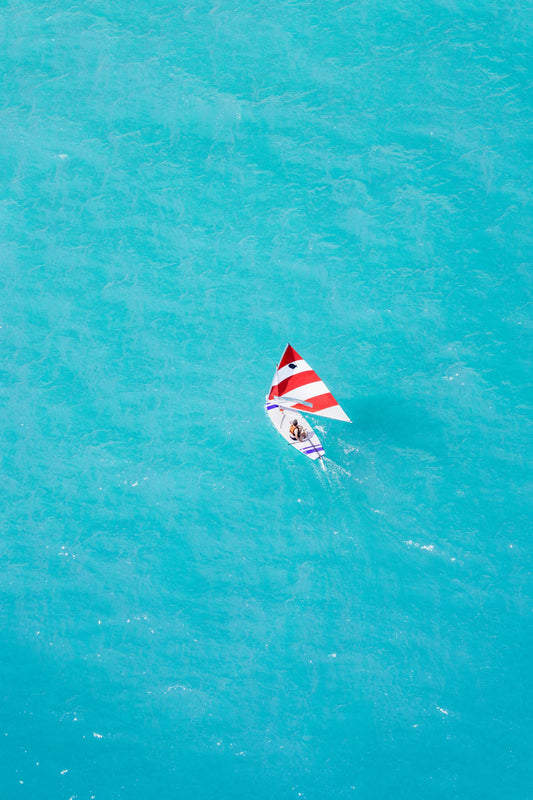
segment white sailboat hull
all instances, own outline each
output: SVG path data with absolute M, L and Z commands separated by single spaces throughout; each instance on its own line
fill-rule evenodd
M 275 428 L 286 441 L 304 455 L 313 460 L 320 459 L 324 454 L 324 450 L 320 441 L 312 428 L 304 417 L 297 411 L 291 408 L 284 408 L 277 403 L 267 399 L 265 406 L 268 415 Z M 304 440 L 294 441 L 291 437 L 289 431 L 291 424 L 296 419 L 299 425 L 306 433 Z

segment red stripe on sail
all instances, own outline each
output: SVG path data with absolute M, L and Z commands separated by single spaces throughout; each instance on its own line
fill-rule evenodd
M 335 399 L 332 394 L 328 392 L 311 398 L 306 398 L 307 402 L 313 404 L 311 409 L 305 406 L 298 404 L 293 405 L 292 408 L 309 413 L 316 413 L 331 407 L 339 406 L 338 402 Z
M 281 397 L 285 394 L 305 385 L 319 381 L 321 380 L 313 370 L 307 370 L 303 372 L 298 372 L 293 375 L 290 375 L 275 386 L 272 387 L 273 396 Z
M 278 366 L 278 369 L 281 369 L 285 366 L 295 361 L 301 360 L 301 356 L 294 350 L 290 344 L 288 344 L 286 349 Z

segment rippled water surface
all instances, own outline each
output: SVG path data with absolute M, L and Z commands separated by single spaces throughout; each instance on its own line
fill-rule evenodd
M 526 800 L 531 797 L 531 477 L 533 9 L 532 2 L 374 2 L 72 3 L 9 2 L 0 10 L 3 69 L 0 108 L 0 443 L 2 472 L 0 560 L 1 659 L 0 794 L 7 800 L 145 800 L 155 798 L 194 800 L 413 800 Z M 285 445 L 264 414 L 263 399 L 287 340 L 316 368 L 355 423 L 324 422 L 325 471 Z

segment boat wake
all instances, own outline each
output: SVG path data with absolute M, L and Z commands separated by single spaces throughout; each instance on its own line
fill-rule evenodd
M 347 470 L 329 458 L 323 457 L 319 460 L 321 461 L 322 471 L 319 475 L 322 484 L 331 488 L 342 488 L 346 482 L 346 480 L 352 477 L 351 473 Z

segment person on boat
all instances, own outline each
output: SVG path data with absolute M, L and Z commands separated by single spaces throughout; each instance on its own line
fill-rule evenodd
M 290 437 L 295 441 L 302 440 L 305 438 L 306 434 L 302 427 L 298 424 L 298 420 L 294 419 L 290 426 L 289 433 Z

